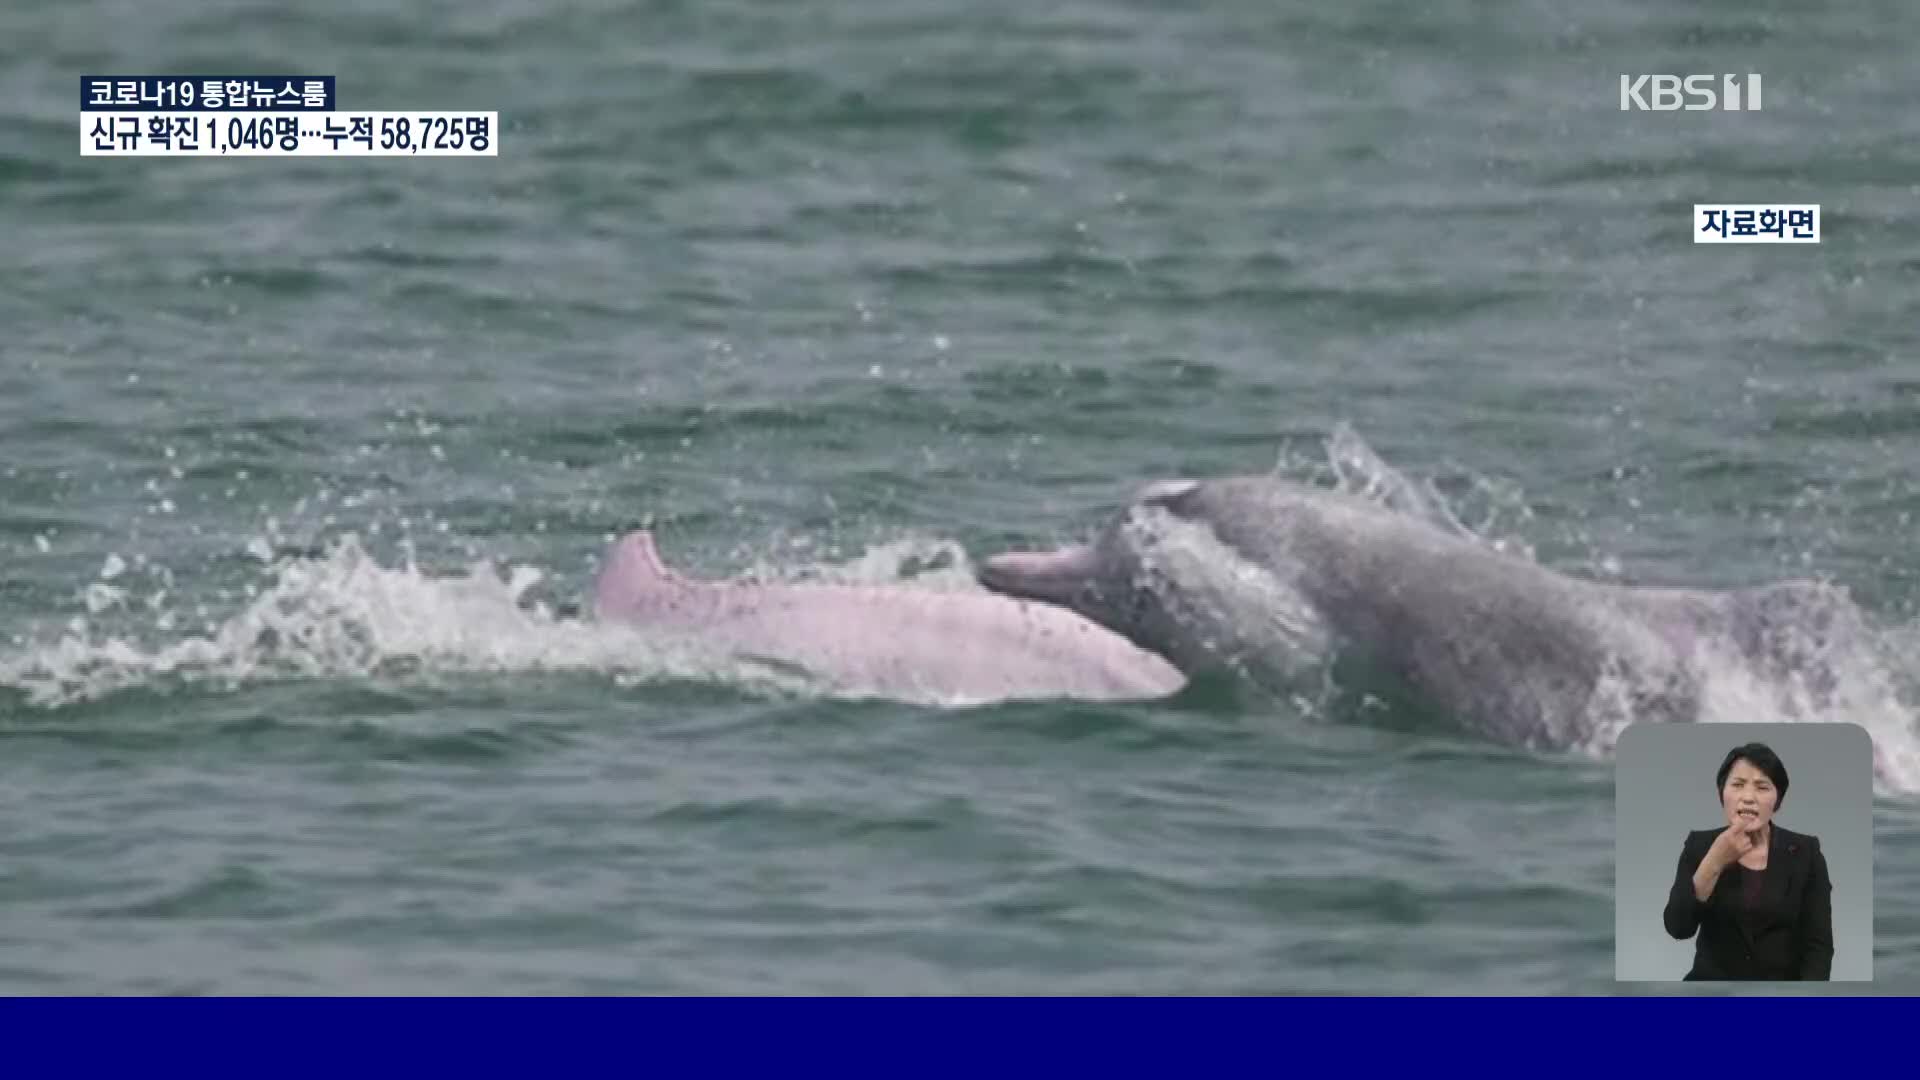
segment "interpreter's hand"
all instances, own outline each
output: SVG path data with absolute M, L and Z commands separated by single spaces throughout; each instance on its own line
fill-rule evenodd
M 1755 847 L 1755 841 L 1752 833 L 1740 828 L 1728 827 L 1720 833 L 1713 842 L 1707 856 L 1723 867 L 1731 865 Z

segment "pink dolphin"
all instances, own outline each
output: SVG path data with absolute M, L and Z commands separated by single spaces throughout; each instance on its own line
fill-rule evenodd
M 1164 697 L 1181 689 L 1186 679 L 1171 663 L 1084 617 L 1057 606 L 978 591 L 939 591 L 902 585 L 766 584 L 699 581 L 683 577 L 664 565 L 650 533 L 640 529 L 621 538 L 608 553 L 595 588 L 594 611 L 599 618 L 667 632 L 737 656 L 796 667 L 842 691 L 915 701 L 971 704 L 1017 699 L 1127 700 Z

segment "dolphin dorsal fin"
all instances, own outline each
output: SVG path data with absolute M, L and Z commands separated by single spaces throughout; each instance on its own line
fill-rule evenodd
M 643 606 L 653 597 L 684 587 L 686 581 L 665 565 L 650 530 L 640 529 L 629 533 L 618 540 L 608 552 L 595 587 L 594 602 L 596 613 L 601 615 L 616 614 Z

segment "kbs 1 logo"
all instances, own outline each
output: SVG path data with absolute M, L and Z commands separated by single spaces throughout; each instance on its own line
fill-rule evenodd
M 1703 111 L 1719 109 L 1723 111 L 1762 111 L 1762 76 L 1756 72 L 1745 76 L 1744 86 L 1740 75 L 1660 75 L 1620 76 L 1620 111 L 1644 110 L 1649 111 Z

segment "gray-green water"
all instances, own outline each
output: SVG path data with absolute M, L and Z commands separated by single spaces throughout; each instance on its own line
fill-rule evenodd
M 1607 760 L 1536 754 L 1208 689 L 1160 705 L 919 708 L 683 674 L 567 616 L 616 527 L 651 518 L 673 560 L 699 570 L 899 576 L 916 563 L 1071 537 L 1146 479 L 1306 462 L 1341 421 L 1401 470 L 1447 481 L 1463 515 L 1564 570 L 1714 586 L 1817 573 L 1848 583 L 1910 665 L 1920 444 L 1919 6 L 1888 2 L 1817 13 L 1791 3 L 1215 4 L 845 2 L 270 4 L 49 0 L 0 6 L 0 988 L 13 992 L 1612 992 L 1612 772 Z M 80 74 L 335 73 L 346 109 L 498 109 L 505 127 L 497 159 L 81 159 L 75 143 Z M 1877 987 L 1920 981 L 1920 805 L 1895 790 L 1876 801 Z M 1700 247 L 1688 242 L 1692 202 L 1819 202 L 1826 232 L 1819 247 Z M 1763 72 L 1764 113 L 1621 113 L 1620 72 Z M 1910 696 L 1871 718 L 1882 744 L 1916 745 Z

